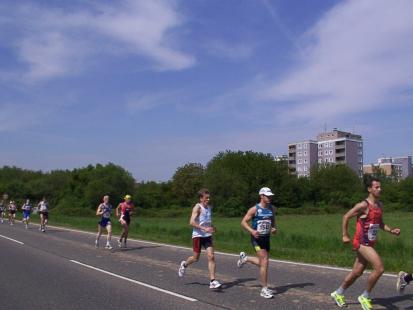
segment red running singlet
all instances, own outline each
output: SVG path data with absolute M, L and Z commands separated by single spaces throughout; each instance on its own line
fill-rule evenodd
M 356 232 L 353 239 L 353 249 L 358 250 L 361 245 L 374 247 L 377 240 L 378 231 L 384 225 L 382 220 L 382 216 L 383 212 L 381 203 L 379 201 L 376 207 L 367 200 L 366 199 L 368 213 L 357 216 Z

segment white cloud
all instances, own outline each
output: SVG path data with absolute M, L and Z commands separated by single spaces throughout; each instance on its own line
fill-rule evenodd
M 179 50 L 179 39 L 173 36 L 175 29 L 185 24 L 185 19 L 179 13 L 175 2 L 161 0 L 147 1 L 142 0 L 136 1 L 126 0 L 109 5 L 97 5 L 86 7 L 81 10 L 75 7 L 66 10 L 47 7 L 41 7 L 33 4 L 2 6 L 2 12 L 8 12 L 8 16 L 0 14 L 0 25 L 8 31 L 13 30 L 13 36 L 8 47 L 17 49 L 19 60 L 27 66 L 22 74 L 28 81 L 35 81 L 62 76 L 83 70 L 94 56 L 115 51 L 126 55 L 143 56 L 153 60 L 155 70 L 180 70 L 193 66 L 196 58 Z
M 277 103 L 280 111 L 279 118 L 294 121 L 305 119 L 317 121 L 373 110 L 389 104 L 399 103 L 407 98 L 403 93 L 408 88 L 413 86 L 413 59 L 411 52 L 413 48 L 413 20 L 410 15 L 413 10 L 413 2 L 408 0 L 392 2 L 388 1 L 356 0 L 343 2 L 331 10 L 302 38 L 306 42 L 305 51 L 297 66 L 288 76 L 274 84 L 266 90 L 264 97 Z
M 240 61 L 249 58 L 253 53 L 253 46 L 250 44 L 240 43 L 236 43 L 228 42 L 220 40 L 210 40 L 205 46 L 207 50 L 211 55 L 224 58 L 235 61 Z

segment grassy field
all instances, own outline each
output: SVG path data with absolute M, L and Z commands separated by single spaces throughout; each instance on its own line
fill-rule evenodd
M 279 232 L 271 240 L 271 258 L 349 267 L 353 265 L 354 255 L 350 245 L 343 245 L 341 241 L 341 214 L 329 214 L 325 215 L 280 215 L 277 220 Z M 402 232 L 399 238 L 380 230 L 379 241 L 376 247 L 384 262 L 386 270 L 394 272 L 401 270 L 413 271 L 413 213 L 385 213 L 384 221 L 394 227 L 400 227 Z M 188 218 L 184 217 L 172 218 L 132 218 L 130 237 L 191 247 L 191 229 L 188 224 Z M 240 218 L 222 218 L 214 217 L 214 224 L 217 228 L 217 232 L 214 237 L 215 246 L 216 250 L 235 253 L 242 251 L 253 253 L 248 234 L 240 228 Z M 78 217 L 67 217 L 55 215 L 51 212 L 50 224 L 76 228 L 91 231 L 96 231 L 97 217 L 84 218 Z M 114 236 L 118 235 L 120 231 L 120 225 L 116 222 L 114 226 Z M 355 220 L 350 223 L 350 233 L 354 232 Z

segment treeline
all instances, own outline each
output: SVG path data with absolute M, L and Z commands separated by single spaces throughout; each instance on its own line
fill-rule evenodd
M 25 170 L 14 167 L 3 167 L 0 171 L 0 193 L 8 193 L 10 198 L 18 201 L 27 198 L 37 201 L 46 196 L 55 212 L 67 215 L 91 215 L 103 195 L 109 194 L 114 205 L 120 202 L 122 197 L 127 193 L 132 194 L 137 207 L 152 215 L 166 215 L 171 216 L 189 208 L 197 201 L 196 193 L 201 187 L 206 187 L 212 192 L 212 203 L 215 208 L 215 212 L 227 216 L 239 216 L 257 201 L 259 187 L 266 186 L 272 188 L 275 193 L 274 203 L 279 207 L 280 212 L 292 213 L 342 212 L 344 208 L 349 208 L 366 196 L 362 180 L 350 169 L 346 165 L 324 166 L 312 170 L 310 178 L 298 178 L 288 174 L 287 163 L 280 161 L 275 161 L 272 155 L 253 152 L 238 152 L 226 151 L 218 154 L 204 166 L 198 163 L 189 163 L 177 169 L 171 180 L 164 182 L 136 182 L 130 173 L 121 167 L 113 164 L 90 166 L 79 169 L 53 171 L 49 173 Z M 408 178 L 400 182 L 377 171 L 376 175 L 382 182 L 383 192 L 382 199 L 387 209 L 413 211 L 413 178 Z

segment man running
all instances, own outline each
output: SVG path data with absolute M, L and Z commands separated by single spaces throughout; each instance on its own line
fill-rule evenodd
M 107 233 L 107 240 L 105 248 L 110 250 L 111 248 L 112 250 L 111 242 L 110 244 L 112 233 L 112 228 L 110 216 L 111 216 L 112 206 L 109 202 L 109 197 L 110 196 L 106 195 L 103 197 L 103 201 L 98 207 L 96 213 L 97 216 L 100 216 L 100 220 L 98 223 L 98 233 L 96 237 L 95 243 L 95 247 L 98 248 L 99 246 L 99 239 L 102 233 L 102 229 L 106 227 Z
M 374 270 L 368 275 L 366 290 L 357 298 L 363 310 L 368 310 L 373 309 L 370 297 L 370 294 L 380 277 L 384 272 L 384 267 L 380 257 L 374 248 L 376 242 L 379 228 L 394 235 L 400 235 L 400 228 L 392 228 L 384 223 L 382 218 L 383 210 L 383 206 L 379 199 L 381 192 L 381 184 L 379 180 L 375 178 L 369 178 L 366 183 L 368 194 L 368 198 L 357 204 L 344 215 L 342 225 L 343 235 L 342 239 L 344 243 L 350 243 L 350 238 L 348 232 L 348 223 L 351 218 L 357 217 L 356 231 L 353 240 L 353 249 L 357 254 L 352 270 L 345 278 L 338 289 L 330 295 L 339 307 L 345 307 L 346 303 L 344 294 L 346 289 L 352 285 L 363 273 L 367 265 L 370 263 Z
M 241 252 L 237 265 L 240 269 L 245 263 L 250 263 L 259 267 L 260 280 L 262 287 L 260 294 L 260 296 L 268 299 L 273 297 L 273 292 L 268 287 L 268 268 L 270 245 L 270 235 L 276 233 L 275 216 L 275 208 L 271 205 L 271 200 L 274 195 L 269 187 L 262 187 L 259 192 L 260 202 L 248 210 L 241 223 L 242 227 L 251 234 L 251 242 L 254 249 L 256 251 L 257 257 L 247 257 L 245 252 Z M 252 227 L 248 222 L 252 220 Z
M 38 203 L 38 207 L 40 215 L 40 226 L 39 230 L 40 230 L 43 232 L 45 232 L 47 223 L 48 223 L 49 213 L 49 207 L 47 201 L 45 197 L 43 197 L 43 199 Z
M 28 228 L 30 217 L 32 206 L 29 199 L 28 198 L 24 204 L 23 204 L 21 208 L 23 212 L 23 217 L 22 221 L 25 225 L 25 228 L 28 229 Z
M 17 206 L 15 202 L 14 201 L 10 201 L 8 208 L 9 216 L 9 222 L 12 227 L 14 224 L 15 219 L 17 210 Z
M 8 196 L 7 194 L 3 194 L 2 200 L 0 202 L 0 220 L 2 224 L 4 221 L 4 215 L 6 211 L 6 209 L 8 205 L 7 200 L 8 200 Z
M 132 196 L 127 194 L 124 198 L 124 202 L 120 203 L 116 209 L 116 216 L 119 217 L 119 221 L 122 226 L 122 233 L 120 238 L 118 241 L 118 246 L 121 247 L 126 248 L 130 222 L 131 220 L 131 216 L 134 212 L 134 205 L 132 202 Z
M 207 189 L 202 189 L 198 192 L 199 202 L 193 208 L 189 223 L 193 228 L 192 236 L 193 246 L 193 255 L 189 257 L 184 261 L 181 262 L 178 272 L 179 277 L 183 277 L 187 267 L 193 263 L 198 262 L 202 247 L 206 250 L 207 254 L 210 280 L 209 289 L 217 289 L 221 287 L 221 283 L 215 279 L 216 264 L 215 264 L 212 234 L 216 232 L 215 228 L 212 224 L 212 208 L 209 204 L 210 194 Z
M 412 280 L 412 273 L 407 273 L 403 271 L 400 271 L 398 275 L 398 277 L 396 285 L 397 291 L 402 294 L 403 293 L 405 288 Z

